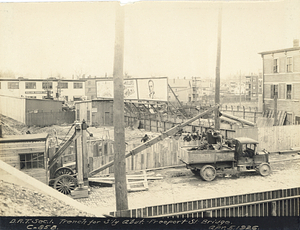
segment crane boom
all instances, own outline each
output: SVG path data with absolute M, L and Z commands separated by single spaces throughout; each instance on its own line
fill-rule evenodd
M 207 114 L 212 112 L 220 105 L 216 105 L 207 110 L 184 122 L 176 126 L 175 126 L 168 130 L 164 132 L 158 136 L 138 146 L 130 151 L 126 154 L 125 153 L 125 158 L 126 158 L 132 155 L 135 155 L 140 152 L 144 150 L 162 140 L 170 136 L 175 134 L 183 128 L 181 127 L 183 127 L 189 124 Z M 113 165 L 115 161 L 111 161 L 106 164 L 90 172 L 90 176 L 92 176 L 100 172 Z

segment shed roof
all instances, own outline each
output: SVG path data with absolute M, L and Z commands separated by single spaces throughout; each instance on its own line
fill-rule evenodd
M 238 137 L 240 138 L 236 138 L 234 139 L 238 141 L 242 144 L 258 144 L 259 142 L 253 139 L 246 137 Z
M 31 142 L 46 141 L 49 135 L 48 133 L 41 133 L 39 134 L 35 134 L 17 135 L 9 135 L 2 138 L 0 138 L 0 143 L 6 143 L 23 142 Z

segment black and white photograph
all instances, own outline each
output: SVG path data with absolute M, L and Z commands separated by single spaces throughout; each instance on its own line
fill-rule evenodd
M 0 229 L 49 229 L 53 230 L 72 229 L 224 229 L 237 230 L 298 229 L 300 215 L 300 0 L 257 0 L 157 1 L 153 0 L 87 1 L 1 1 L 0 7 Z

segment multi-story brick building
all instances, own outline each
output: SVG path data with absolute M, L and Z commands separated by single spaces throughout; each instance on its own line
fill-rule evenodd
M 263 102 L 264 110 L 274 109 L 274 99 L 277 94 L 277 110 L 287 111 L 287 116 L 285 124 L 300 124 L 300 53 L 299 40 L 294 40 L 294 44 L 292 48 L 281 49 L 277 50 L 262 52 L 260 53 L 262 57 L 263 61 Z
M 79 98 L 85 97 L 85 80 L 48 79 L 31 79 L 19 78 L 17 79 L 0 79 L 0 95 L 20 97 L 31 98 L 39 99 L 52 98 L 60 100 L 71 101 L 75 100 Z
M 246 96 L 247 100 L 254 100 L 254 101 L 258 99 L 258 96 L 262 94 L 262 75 L 260 74 L 258 75 L 251 75 L 245 76 L 246 80 L 246 84 L 245 88 L 246 92 Z

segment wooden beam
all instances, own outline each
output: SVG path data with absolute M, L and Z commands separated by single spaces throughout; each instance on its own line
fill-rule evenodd
M 31 142 L 46 141 L 49 135 L 50 134 L 45 133 L 41 133 L 39 134 L 35 134 L 17 135 L 12 135 L 6 136 L 0 139 L 0 143 L 9 143 L 26 142 Z
M 180 110 L 181 114 L 185 117 L 183 118 L 187 118 L 187 115 L 185 110 L 182 105 L 182 104 L 175 93 L 174 92 L 171 86 L 168 84 L 168 86 L 171 91 L 175 97 L 177 101 L 182 109 L 183 113 L 184 112 L 183 114 Z
M 49 170 L 54 166 L 56 162 L 59 158 L 64 152 L 72 143 L 74 140 L 75 139 L 76 139 L 81 135 L 74 132 L 72 136 L 61 146 L 53 157 L 54 158 L 50 159 L 48 169 Z
M 246 120 L 232 115 L 222 112 L 222 116 L 226 117 L 228 118 L 239 122 L 250 126 L 255 126 L 255 124 L 251 122 Z

